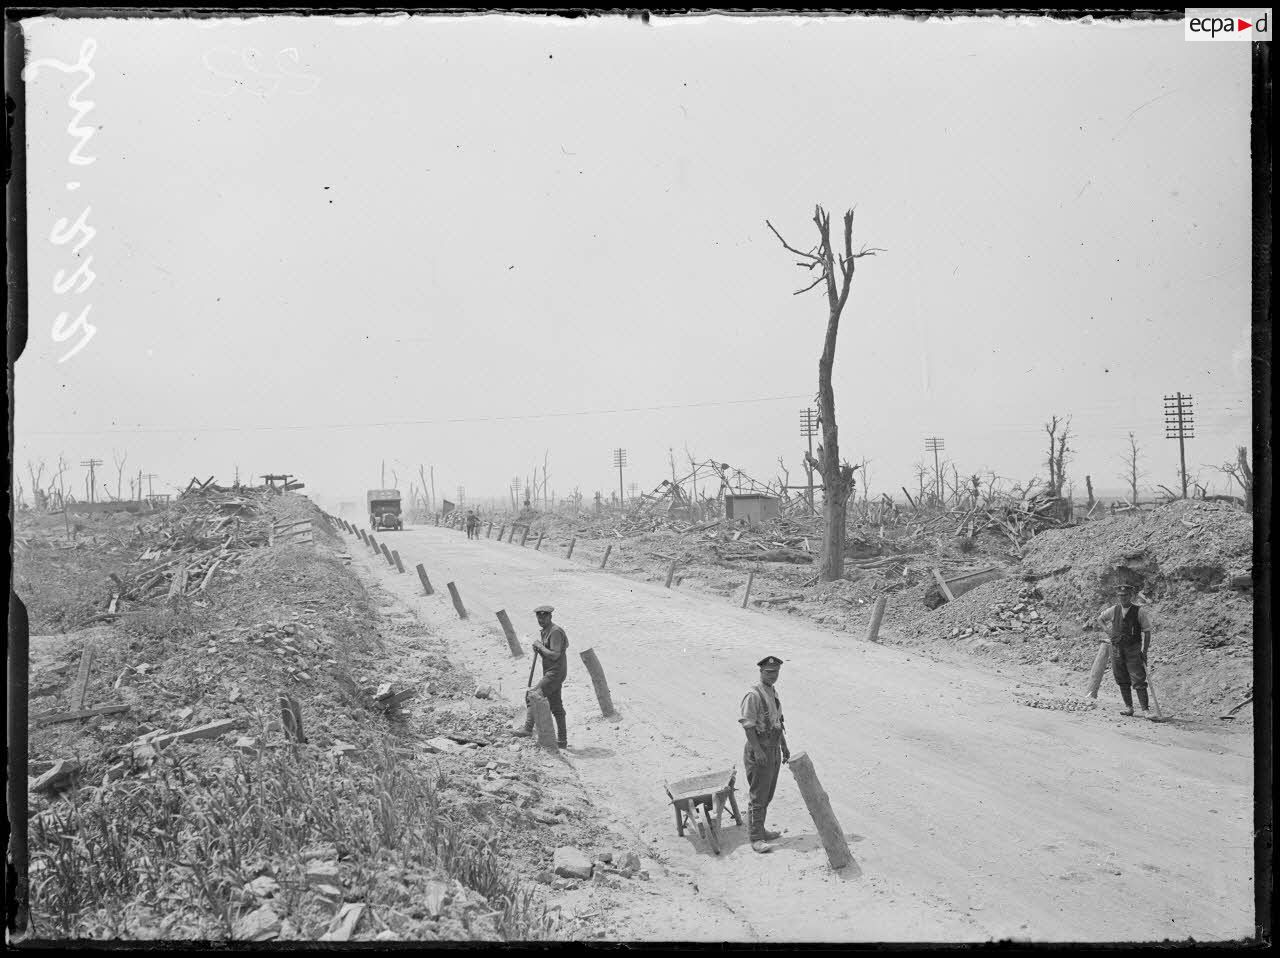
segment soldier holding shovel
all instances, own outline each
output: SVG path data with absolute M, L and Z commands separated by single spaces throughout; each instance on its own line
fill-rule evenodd
M 560 748 L 567 748 L 566 716 L 562 699 L 562 687 L 567 675 L 567 636 L 564 630 L 552 621 L 553 606 L 543 605 L 534 610 L 540 629 L 540 641 L 533 643 L 532 648 L 542 661 L 543 674 L 537 685 L 529 691 L 536 690 L 546 698 L 557 727 L 557 743 Z M 523 737 L 532 736 L 534 723 L 533 710 L 529 709 L 523 729 L 515 730 L 512 734 Z

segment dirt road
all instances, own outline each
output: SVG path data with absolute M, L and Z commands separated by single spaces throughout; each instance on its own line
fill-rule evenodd
M 1252 741 L 1248 734 L 1215 734 L 1119 717 L 1111 694 L 1096 711 L 1072 713 L 1029 708 L 1015 702 L 1015 691 L 1068 696 L 1078 689 L 1015 687 L 1015 679 L 939 662 L 721 600 L 627 580 L 582 561 L 492 540 L 469 541 L 454 529 L 412 527 L 385 537 L 411 570 L 402 577 L 355 542 L 351 553 L 449 640 L 453 658 L 519 705 L 531 659 L 512 659 L 493 613 L 506 608 L 521 635 L 535 635 L 533 606 L 549 601 L 570 639 L 569 679 L 564 689 L 573 764 L 605 815 L 690 879 L 687 895 L 715 913 L 731 912 L 748 940 L 903 941 L 1233 939 L 1253 932 Z M 770 652 L 785 660 L 779 684 L 792 752 L 809 754 L 850 842 L 856 866 L 832 874 L 793 778 L 783 769 L 769 824 L 785 833 L 771 855 L 754 854 L 737 827 L 726 827 L 723 854 L 716 858 L 698 838 L 677 838 L 662 781 L 737 765 L 744 818 L 746 805 L 737 705 L 757 676 L 754 662 Z M 607 673 L 621 722 L 603 721 L 579 652 L 594 647 Z M 657 906 L 626 937 L 650 940 L 701 938 L 683 926 L 677 936 Z M 444 587 L 455 581 L 471 616 L 460 623 Z M 411 567 L 423 562 L 438 593 L 425 598 Z M 705 940 L 722 940 L 724 924 L 708 924 Z

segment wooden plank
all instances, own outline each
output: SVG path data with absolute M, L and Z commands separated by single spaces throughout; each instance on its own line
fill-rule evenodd
M 238 727 L 239 721 L 235 719 L 219 720 L 179 732 L 156 737 L 149 741 L 157 750 L 175 742 L 183 742 L 201 739 L 217 737 Z
M 946 582 L 936 568 L 931 567 L 931 572 L 935 580 L 948 602 L 954 601 L 954 597 L 949 588 Z
M 111 705 L 63 713 L 51 712 L 38 714 L 30 716 L 30 722 L 35 725 L 52 724 L 126 711 L 131 707 L 126 704 Z
M 71 712 L 77 712 L 83 710 L 94 652 L 93 648 L 90 644 L 84 648 L 80 659 L 77 677 L 73 686 L 69 707 Z

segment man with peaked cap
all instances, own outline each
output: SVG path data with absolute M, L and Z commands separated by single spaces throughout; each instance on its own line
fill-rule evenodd
M 1113 676 L 1119 688 L 1125 706 L 1120 713 L 1131 717 L 1134 713 L 1130 686 L 1136 692 L 1142 716 L 1149 718 L 1146 676 L 1146 658 L 1153 629 L 1150 616 L 1145 608 L 1133 602 L 1135 586 L 1123 582 L 1117 588 L 1118 603 L 1103 610 L 1098 619 L 1108 630 L 1112 644 L 1112 658 Z
M 557 743 L 560 748 L 567 748 L 566 714 L 563 706 L 561 690 L 567 674 L 567 635 L 563 629 L 552 621 L 553 606 L 543 604 L 534 610 L 540 629 L 540 641 L 533 643 L 532 650 L 542 658 L 543 675 L 534 688 L 546 698 L 557 727 Z M 524 728 L 513 733 L 524 738 L 532 735 L 534 722 L 532 708 L 527 715 Z
M 767 842 L 779 838 L 781 834 L 765 828 L 767 808 L 773 797 L 782 763 L 789 761 L 789 750 L 785 738 L 783 715 L 775 686 L 783 660 L 771 655 L 759 660 L 760 681 L 746 693 L 741 703 L 739 722 L 743 727 L 747 740 L 744 750 L 744 763 L 749 789 L 749 837 L 753 851 L 764 853 L 773 850 Z

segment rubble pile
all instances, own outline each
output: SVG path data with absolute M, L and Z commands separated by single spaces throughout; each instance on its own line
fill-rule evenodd
M 107 614 L 118 612 L 117 601 L 143 602 L 159 594 L 167 586 L 166 598 L 175 599 L 206 591 L 215 574 L 234 576 L 249 551 L 276 543 L 277 538 L 302 543 L 310 540 L 311 525 L 306 509 L 299 510 L 303 518 L 292 521 L 285 499 L 268 492 L 231 492 L 207 489 L 179 497 L 171 507 L 136 525 L 136 541 L 145 546 L 137 561 L 153 563 L 125 579 L 117 575 L 111 576 L 119 588 Z

